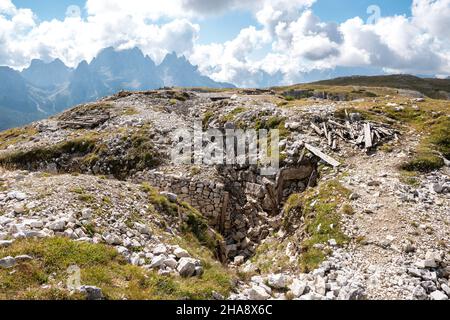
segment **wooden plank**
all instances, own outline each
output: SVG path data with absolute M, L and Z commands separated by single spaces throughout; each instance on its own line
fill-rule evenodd
M 341 139 L 346 140 L 344 136 L 344 132 L 341 130 L 337 130 L 336 133 Z
M 387 136 L 392 135 L 392 131 L 391 133 L 389 130 L 379 127 L 378 130 L 379 131 L 385 135 Z
M 328 137 L 328 132 L 327 128 L 326 123 L 323 123 L 323 130 L 325 137 Z
M 364 126 L 364 134 L 365 148 L 368 149 L 372 147 L 373 146 L 372 139 L 371 128 L 370 123 L 366 123 Z
M 331 120 L 328 120 L 329 123 L 339 127 L 342 128 L 346 129 L 347 127 L 344 125 L 330 119 Z
M 304 147 L 301 152 L 297 162 L 300 163 L 303 161 L 306 154 L 306 150 Z
M 323 134 L 322 130 L 313 123 L 311 122 L 310 126 L 311 124 L 311 126 L 315 131 L 318 135 L 322 135 Z
M 356 144 L 359 145 L 363 142 L 364 138 L 364 135 L 361 134 L 356 140 Z
M 374 130 L 374 132 L 376 136 L 380 141 L 381 139 L 381 137 L 377 130 Z
M 320 158 L 327 163 L 334 167 L 336 167 L 340 166 L 340 163 L 338 161 L 327 155 L 317 148 L 312 146 L 313 145 L 305 144 L 305 148 L 309 150 L 312 153 Z

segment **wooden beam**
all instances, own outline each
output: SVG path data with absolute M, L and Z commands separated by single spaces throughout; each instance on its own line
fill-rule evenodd
M 312 146 L 308 144 L 305 144 L 305 147 L 312 153 L 320 158 L 327 163 L 334 167 L 336 167 L 340 166 L 340 163 L 338 161 L 327 155 L 317 148 Z
M 364 126 L 365 148 L 368 149 L 372 147 L 373 145 L 372 140 L 371 127 L 369 123 L 366 123 Z
M 311 121 L 311 126 L 315 131 L 318 135 L 322 135 L 323 134 L 322 130 L 313 123 Z

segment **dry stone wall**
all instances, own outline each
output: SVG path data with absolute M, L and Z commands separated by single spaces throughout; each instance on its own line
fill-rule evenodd
M 139 174 L 137 178 L 140 182 L 148 182 L 160 191 L 164 191 L 176 194 L 179 200 L 187 202 L 196 209 L 200 211 L 205 217 L 209 219 L 211 225 L 217 229 L 226 231 L 226 226 L 229 225 L 230 209 L 228 204 L 229 198 L 228 193 L 225 189 L 225 185 L 219 182 L 209 181 L 201 181 L 180 176 L 167 174 L 156 171 L 148 171 Z
M 298 168 L 283 168 L 276 177 L 269 178 L 260 176 L 255 168 L 245 168 L 239 169 L 229 166 L 218 168 L 218 181 L 209 181 L 162 173 L 154 170 L 139 173 L 135 178 L 138 182 L 147 182 L 162 192 L 170 193 L 180 201 L 185 201 L 201 212 L 209 221 L 210 225 L 224 236 L 226 243 L 226 256 L 230 259 L 237 257 L 242 260 L 251 257 L 255 252 L 258 243 L 269 235 L 280 222 L 278 215 L 284 199 L 291 193 L 302 192 L 311 182 L 311 178 L 315 179 L 317 163 L 311 159 L 303 161 Z

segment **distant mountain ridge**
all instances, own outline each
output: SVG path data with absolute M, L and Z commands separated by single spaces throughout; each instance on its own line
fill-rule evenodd
M 176 53 L 168 54 L 160 65 L 156 65 L 150 57 L 143 54 L 139 48 L 118 51 L 110 47 L 102 50 L 90 63 L 83 61 L 74 69 L 66 66 L 61 60 L 57 59 L 49 63 L 36 59 L 32 61 L 29 67 L 20 72 L 7 67 L 0 67 L 0 130 L 18 126 L 43 118 L 62 111 L 74 105 L 97 100 L 102 97 L 113 94 L 121 90 L 150 90 L 168 86 L 227 88 L 234 88 L 233 84 L 216 82 L 208 77 L 201 74 L 196 66 L 192 65 L 184 56 L 179 57 Z

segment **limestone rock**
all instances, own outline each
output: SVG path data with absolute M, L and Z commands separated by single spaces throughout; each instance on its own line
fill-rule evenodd
M 48 227 L 51 230 L 60 232 L 64 231 L 66 223 L 64 220 L 58 220 L 49 224 Z
M 288 284 L 289 286 L 290 279 L 289 277 L 283 274 L 273 274 L 268 276 L 268 285 L 273 288 L 278 289 L 282 289 L 287 288 Z
M 271 297 L 269 293 L 267 293 L 265 289 L 259 286 L 254 286 L 248 290 L 247 293 L 249 299 L 252 300 L 260 301 L 267 300 Z
M 188 258 L 190 257 L 189 253 L 185 250 L 181 248 L 176 248 L 173 253 L 174 253 L 174 255 L 178 258 Z
M 169 258 L 164 260 L 164 265 L 165 265 L 173 269 L 175 269 L 177 267 L 178 263 L 175 259 L 171 258 Z
M 305 291 L 307 284 L 297 279 L 294 279 L 292 283 L 289 287 L 290 291 L 292 292 L 294 296 L 298 298 L 298 297 L 302 296 Z
M 431 301 L 432 300 L 436 300 L 440 301 L 445 300 L 449 300 L 449 298 L 446 294 L 441 291 L 435 291 L 430 294 Z
M 177 270 L 181 277 L 190 277 L 194 275 L 196 270 L 195 260 L 191 258 L 188 258 L 184 257 L 182 258 L 181 258 L 178 264 Z
M 10 268 L 16 265 L 16 259 L 10 256 L 0 259 L 0 268 Z
M 163 255 L 156 255 L 158 256 L 154 256 L 151 262 L 150 267 L 151 268 L 157 268 L 163 265 L 167 259 L 167 257 Z
M 161 195 L 166 197 L 170 202 L 172 202 L 176 203 L 178 198 L 178 196 L 176 194 L 164 191 L 159 193 L 161 194 Z
M 0 240 L 0 248 L 5 248 L 10 246 L 11 244 L 12 246 L 13 240 Z

